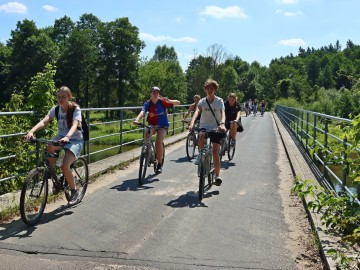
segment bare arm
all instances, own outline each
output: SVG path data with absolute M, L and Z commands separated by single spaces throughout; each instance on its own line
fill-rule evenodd
M 189 128 L 191 131 L 197 118 L 200 112 L 199 108 L 197 107 L 194 113 L 189 126 Z
M 133 122 L 133 124 L 137 125 L 139 121 L 144 115 L 145 112 L 143 111 L 141 111 Z
M 49 115 L 46 115 L 43 119 L 36 124 L 27 134 L 24 138 L 24 139 L 28 140 L 34 137 L 34 133 L 39 130 L 44 128 L 52 119 Z

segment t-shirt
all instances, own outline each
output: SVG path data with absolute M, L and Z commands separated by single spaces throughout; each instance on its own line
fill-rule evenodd
M 142 111 L 146 113 L 147 112 L 149 112 L 148 117 L 148 124 L 153 126 L 157 125 L 161 127 L 165 127 L 168 128 L 169 124 L 167 115 L 166 108 L 172 107 L 174 105 L 172 103 L 168 103 L 159 99 L 158 100 L 155 105 L 151 100 L 145 102 L 142 108 Z M 151 105 L 149 104 L 152 103 Z
M 222 98 L 215 96 L 213 102 L 209 101 L 211 108 L 212 108 L 215 115 L 215 118 L 212 113 L 206 101 L 206 97 L 201 99 L 198 104 L 198 107 L 201 113 L 200 124 L 199 128 L 203 128 L 208 130 L 217 129 L 218 125 L 215 119 L 216 118 L 220 124 L 221 120 L 221 110 L 224 110 L 224 103 Z
M 58 131 L 58 135 L 62 137 L 66 136 L 69 130 L 67 123 L 66 113 L 62 112 L 61 108 L 59 108 L 58 120 L 57 121 Z M 81 115 L 81 111 L 79 107 L 76 107 L 73 113 L 73 117 L 71 118 L 74 120 L 78 120 L 81 124 L 82 119 Z M 71 140 L 83 140 L 83 138 L 81 130 L 77 129 L 76 130 L 73 135 L 72 134 Z M 55 111 L 55 105 L 48 113 L 48 115 L 52 118 L 56 118 Z
M 224 102 L 225 110 L 226 121 L 231 121 L 236 119 L 237 115 L 238 112 L 241 111 L 241 106 L 239 102 L 236 102 L 234 106 L 230 106 L 228 100 Z

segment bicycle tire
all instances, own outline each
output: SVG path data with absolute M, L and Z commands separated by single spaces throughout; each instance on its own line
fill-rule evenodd
M 187 136 L 186 143 L 186 152 L 187 156 L 190 161 L 194 158 L 196 147 L 196 139 L 194 134 L 193 133 L 189 133 Z
M 144 183 L 146 172 L 149 162 L 149 151 L 147 146 L 143 146 L 141 151 L 140 162 L 139 170 L 138 183 L 140 186 Z
M 83 198 L 86 192 L 88 184 L 89 176 L 88 164 L 84 157 L 80 157 L 71 165 L 71 169 L 74 179 L 76 187 L 79 192 L 79 197 L 78 195 L 77 203 L 79 203 Z
M 200 167 L 199 185 L 198 198 L 200 202 L 203 198 L 205 190 L 205 186 L 206 168 L 206 155 L 204 152 L 201 157 L 201 160 L 199 165 Z
M 212 186 L 214 181 L 214 173 L 215 175 L 214 168 L 213 158 L 211 154 L 209 160 L 208 164 L 209 168 L 208 173 L 208 184 L 209 190 Z
M 231 145 L 231 139 L 229 135 L 227 150 L 228 149 L 227 153 L 228 155 L 228 159 L 231 160 L 233 159 L 235 153 L 236 145 Z
M 31 170 L 26 177 L 21 193 L 20 198 L 20 211 L 21 217 L 24 223 L 30 226 L 35 225 L 40 219 L 45 209 L 48 195 L 48 186 L 47 171 L 44 167 L 39 167 Z

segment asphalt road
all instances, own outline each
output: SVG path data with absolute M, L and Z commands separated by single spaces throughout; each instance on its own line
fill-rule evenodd
M 82 204 L 69 208 L 60 204 L 48 208 L 40 223 L 34 227 L 27 227 L 18 219 L 9 224 L 0 226 L 0 269 L 189 269 L 296 269 L 286 244 L 285 235 L 288 229 L 283 216 L 279 193 L 278 140 L 271 115 L 267 112 L 264 117 L 257 116 L 242 117 L 245 131 L 237 136 L 237 148 L 233 162 L 227 161 L 227 156 L 223 159 L 221 175 L 224 183 L 219 187 L 213 187 L 200 203 L 197 198 L 198 181 L 196 166 L 187 160 L 184 141 L 166 148 L 166 155 L 163 173 L 157 176 L 151 175 L 145 185 L 141 187 L 137 186 L 138 161 L 133 162 L 128 168 L 104 175 L 95 184 L 91 184 Z

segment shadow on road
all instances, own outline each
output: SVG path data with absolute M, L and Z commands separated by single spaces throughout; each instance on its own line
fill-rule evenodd
M 187 207 L 191 208 L 200 207 L 208 207 L 203 201 L 199 201 L 197 192 L 191 191 L 180 196 L 176 199 L 170 201 L 165 205 L 175 208 L 180 208 Z M 209 198 L 213 196 L 214 195 L 218 195 L 220 191 L 211 191 L 213 192 L 208 192 L 204 194 L 203 198 Z
M 169 161 L 174 161 L 176 163 L 182 163 L 187 162 L 191 163 L 187 157 L 181 157 L 176 160 L 171 160 Z
M 109 189 L 115 189 L 119 191 L 137 191 L 154 188 L 151 186 L 147 186 L 147 184 L 151 184 L 152 183 L 157 182 L 160 180 L 157 178 L 153 178 L 158 175 L 154 174 L 152 174 L 145 178 L 144 184 L 140 186 L 138 183 L 138 178 L 131 179 L 123 181 L 124 182 L 120 184 L 112 187 Z
M 222 161 L 221 164 L 221 169 L 225 169 L 226 170 L 230 168 L 231 167 L 233 167 L 237 165 L 233 162 L 228 160 L 225 161 Z
M 31 234 L 36 230 L 38 225 L 42 225 L 48 223 L 57 219 L 63 216 L 73 214 L 73 211 L 69 211 L 67 210 L 77 206 L 78 204 L 71 207 L 67 205 L 63 205 L 53 211 L 48 213 L 44 213 L 43 215 L 37 224 L 33 226 L 29 226 L 23 223 L 21 219 L 14 220 L 10 223 L 0 225 L 0 229 L 1 233 L 0 240 L 4 240 L 9 238 L 14 237 L 21 239 L 22 238 L 31 237 Z

